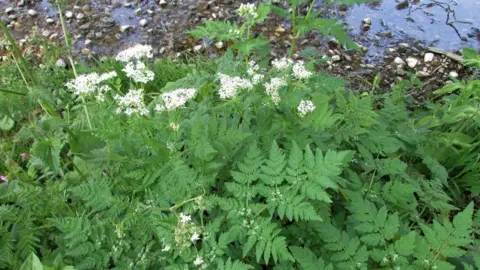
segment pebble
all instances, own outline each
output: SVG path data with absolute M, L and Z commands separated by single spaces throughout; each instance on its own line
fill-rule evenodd
M 132 26 L 130 25 L 124 25 L 120 26 L 120 32 L 124 33 L 125 32 L 132 28 Z
M 417 76 L 421 78 L 427 77 L 431 76 L 429 75 L 431 74 L 425 71 L 418 71 L 416 74 Z
M 282 33 L 286 31 L 282 26 L 278 26 L 275 31 L 275 32 Z
M 425 63 L 433 61 L 434 57 L 434 54 L 432 53 L 426 53 L 424 56 L 424 61 Z
M 15 8 L 11 7 L 9 7 L 5 9 L 5 13 L 7 13 L 7 14 L 15 12 Z
M 82 54 L 85 55 L 89 55 L 91 53 L 89 49 L 87 48 L 83 48 L 81 51 Z
M 55 64 L 57 67 L 66 68 L 67 65 L 65 61 L 61 58 L 59 58 L 56 62 Z
M 140 8 L 139 8 L 135 10 L 135 13 L 138 15 L 142 13 L 142 9 Z
M 362 24 L 369 25 L 373 24 L 372 23 L 370 18 L 366 18 L 362 20 Z
M 401 76 L 405 75 L 405 72 L 402 66 L 397 66 L 396 70 L 396 74 Z
M 46 23 L 51 24 L 52 24 L 56 21 L 55 20 L 51 18 L 47 18 L 46 21 Z
M 74 15 L 72 11 L 67 11 L 65 12 L 65 16 L 68 20 L 69 19 L 73 18 Z
M 338 55 L 333 55 L 331 58 L 332 61 L 335 62 L 341 61 L 341 57 Z
M 455 71 L 451 71 L 450 73 L 449 71 L 449 76 L 455 78 L 457 78 L 459 76 L 457 72 Z
M 400 43 L 399 45 L 399 49 L 403 51 L 405 51 L 409 48 L 409 44 L 407 43 Z
M 224 45 L 225 44 L 221 41 L 220 41 L 216 43 L 215 44 L 216 48 L 218 49 L 222 49 Z
M 394 63 L 398 65 L 404 65 L 405 63 L 405 61 L 399 57 L 397 57 L 394 59 Z
M 167 5 L 167 1 L 165 0 L 160 0 L 159 4 L 160 4 L 161 7 L 165 7 Z
M 90 39 L 86 39 L 85 42 L 85 46 L 89 46 L 87 45 L 91 44 L 92 41 Z
M 46 37 L 47 39 L 50 35 L 52 33 L 48 30 L 45 30 L 42 32 L 42 36 Z
M 163 46 L 159 51 L 160 54 L 163 54 L 166 50 L 165 46 L 164 48 Z
M 147 26 L 149 22 L 147 22 L 149 21 L 145 19 L 141 19 L 139 22 L 139 25 L 143 27 Z
M 85 18 L 85 15 L 82 13 L 78 13 L 80 14 L 77 14 L 76 18 L 77 20 L 81 20 Z
M 387 54 L 392 54 L 396 52 L 396 49 L 394 48 L 387 48 L 386 51 Z
M 31 9 L 29 10 L 28 10 L 27 14 L 32 17 L 36 16 L 37 14 L 37 12 L 35 10 Z
M 196 45 L 193 49 L 194 51 L 198 52 L 204 47 L 201 45 Z
M 419 60 L 415 58 L 411 57 L 409 57 L 406 59 L 407 65 L 411 68 L 413 68 L 418 64 Z

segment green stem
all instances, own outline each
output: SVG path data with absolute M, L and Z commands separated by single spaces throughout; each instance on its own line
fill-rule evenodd
M 292 32 L 294 37 L 292 40 L 292 44 L 290 48 L 290 50 L 288 54 L 288 57 L 291 58 L 296 48 L 296 41 L 299 33 L 297 32 L 296 21 L 296 5 L 292 6 L 292 15 L 291 13 L 292 19 Z
M 19 95 L 24 96 L 26 96 L 26 94 L 24 93 L 12 91 L 8 90 L 0 89 L 0 92 L 2 92 L 6 93 Z
M 85 100 L 83 96 L 80 98 L 82 99 L 84 111 L 86 116 L 89 127 L 92 131 L 93 127 L 90 119 L 89 112 L 85 104 Z

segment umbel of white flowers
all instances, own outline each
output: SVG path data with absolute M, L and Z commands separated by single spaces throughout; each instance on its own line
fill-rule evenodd
M 118 103 L 117 113 L 124 113 L 128 115 L 132 115 L 132 114 L 136 113 L 140 115 L 147 115 L 148 111 L 143 101 L 143 89 L 131 89 L 123 96 L 117 95 L 113 97 Z
M 310 112 L 314 111 L 316 107 L 313 103 L 312 101 L 308 100 L 301 100 L 301 101 L 298 107 L 297 106 L 297 110 L 300 116 L 303 117 L 307 115 Z
M 77 76 L 78 77 L 66 83 L 66 87 L 70 90 L 74 92 L 74 94 L 83 96 L 92 95 L 98 94 L 100 84 L 105 81 L 117 76 L 117 73 L 113 71 L 114 72 L 105 73 L 100 75 L 96 73 L 85 74 Z
M 152 47 L 149 45 L 145 45 L 137 44 L 137 45 L 122 51 L 116 56 L 116 60 L 122 62 L 129 63 L 127 62 L 137 61 L 143 59 L 149 58 L 153 58 Z
M 169 111 L 174 110 L 185 105 L 187 101 L 195 97 L 197 92 L 196 89 L 190 88 L 183 88 L 175 90 L 164 93 L 160 96 L 163 102 L 163 106 L 162 104 L 158 104 L 155 109 L 157 111 Z

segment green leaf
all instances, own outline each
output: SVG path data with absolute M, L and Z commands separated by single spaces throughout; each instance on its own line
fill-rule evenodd
M 239 41 L 232 45 L 231 48 L 234 49 L 238 50 L 245 55 L 250 55 L 253 51 L 257 51 L 266 50 L 268 47 L 270 43 L 269 41 L 264 39 L 261 37 L 258 38 L 245 40 L 243 41 Z
M 55 138 L 45 139 L 39 141 L 35 141 L 32 147 L 32 152 L 33 156 L 39 159 L 48 167 L 53 171 L 58 173 L 61 169 L 60 153 L 62 146 L 63 148 L 63 143 L 59 141 L 59 140 Z
M 228 41 L 234 39 L 237 35 L 235 32 L 236 28 L 237 27 L 228 21 L 219 21 L 207 20 L 204 22 L 204 26 L 198 26 L 192 30 L 186 31 L 186 33 L 191 35 L 197 39 L 207 38 L 208 39 L 215 40 Z
M 411 231 L 410 233 L 404 236 L 403 236 L 395 242 L 394 247 L 395 245 L 395 249 L 398 254 L 403 256 L 407 256 L 413 253 L 415 246 L 415 241 L 416 233 L 415 231 Z
M 320 262 L 312 251 L 306 247 L 304 248 L 296 246 L 295 246 L 288 247 L 292 253 L 293 257 L 303 270 L 314 270 L 323 269 L 324 265 L 323 260 Z
M 27 258 L 24 262 L 20 268 L 20 270 L 43 270 L 43 266 L 38 257 L 32 252 Z
M 91 151 L 105 147 L 106 143 L 102 140 L 94 136 L 91 132 L 83 131 L 76 131 L 70 133 L 70 149 L 72 153 L 81 154 L 90 154 Z
M 15 124 L 15 121 L 6 115 L 3 115 L 3 118 L 1 113 L 0 116 L 0 130 L 7 131 L 12 130 Z
M 268 18 L 268 14 L 269 14 L 271 9 L 271 5 L 270 4 L 262 3 L 258 6 L 257 11 L 258 16 L 255 19 L 255 20 L 257 23 L 261 23 L 266 19 Z

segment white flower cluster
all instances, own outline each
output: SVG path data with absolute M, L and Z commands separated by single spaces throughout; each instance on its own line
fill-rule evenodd
M 303 62 L 302 61 L 298 61 L 298 62 L 294 64 L 292 69 L 293 73 L 293 76 L 297 79 L 302 80 L 300 79 L 305 79 L 309 78 L 312 74 L 313 73 L 307 70 L 306 69 Z
M 198 254 L 197 256 L 193 263 L 195 266 L 199 266 L 203 264 L 204 262 L 204 261 Z
M 153 56 L 152 51 L 152 47 L 148 45 L 144 45 L 139 44 L 120 52 L 116 57 L 117 62 L 118 61 L 125 62 L 125 63 L 138 60 L 145 58 L 152 58 Z
M 245 18 L 250 18 L 254 19 L 258 17 L 258 13 L 257 13 L 255 4 L 251 3 L 245 4 L 242 3 L 238 9 L 237 8 L 237 13 L 241 16 Z
M 276 78 L 272 78 L 269 83 L 265 83 L 265 89 L 266 93 L 270 96 L 275 104 L 277 104 L 281 101 L 278 90 L 283 86 L 286 86 L 287 84 L 286 80 L 282 78 L 278 77 L 274 77 Z
M 221 99 L 227 99 L 235 97 L 238 93 L 239 90 L 246 89 L 252 89 L 253 87 L 252 83 L 247 79 L 241 78 L 237 76 L 234 77 L 230 76 L 220 73 L 219 75 L 220 83 L 219 95 Z
M 179 219 L 177 225 L 175 229 L 175 240 L 176 244 L 180 247 L 188 247 L 196 243 L 196 241 L 200 240 L 201 232 L 201 228 L 196 225 L 192 222 L 191 215 L 187 215 L 182 212 L 179 215 Z
M 65 84 L 68 89 L 72 91 L 77 95 L 83 95 L 96 94 L 99 89 L 99 85 L 104 81 L 108 80 L 117 76 L 116 72 L 105 73 L 100 75 L 96 73 L 85 74 L 81 75 Z
M 117 109 L 117 113 L 119 114 L 123 112 L 128 115 L 133 115 L 131 114 L 137 113 L 140 115 L 147 115 L 148 111 L 143 101 L 143 89 L 131 89 L 128 93 L 123 96 L 117 95 L 113 97 L 117 102 L 119 107 Z
M 146 83 L 153 80 L 154 78 L 154 72 L 151 71 L 147 69 L 144 63 L 140 62 L 130 62 L 124 67 L 123 71 L 125 72 L 126 76 L 130 78 L 134 81 L 138 83 Z
M 298 107 L 297 106 L 297 110 L 300 116 L 302 117 L 306 116 L 307 113 L 314 111 L 316 107 L 313 103 L 312 101 L 308 100 L 301 100 L 301 101 Z
M 195 97 L 197 92 L 196 89 L 190 88 L 183 88 L 175 90 L 162 94 L 161 96 L 160 96 L 163 101 L 164 105 L 158 104 L 155 109 L 157 111 L 165 111 L 165 110 L 169 111 L 174 110 L 180 107 L 185 105 L 187 101 Z
M 272 65 L 278 70 L 284 70 L 290 67 L 290 66 L 293 62 L 292 60 L 285 57 L 280 59 L 275 59 L 272 61 Z
M 264 79 L 264 75 L 262 74 L 257 73 L 260 69 L 259 65 L 257 64 L 253 61 L 253 60 L 249 62 L 249 66 L 247 70 L 247 74 L 251 77 L 252 83 L 254 85 L 258 84 Z

